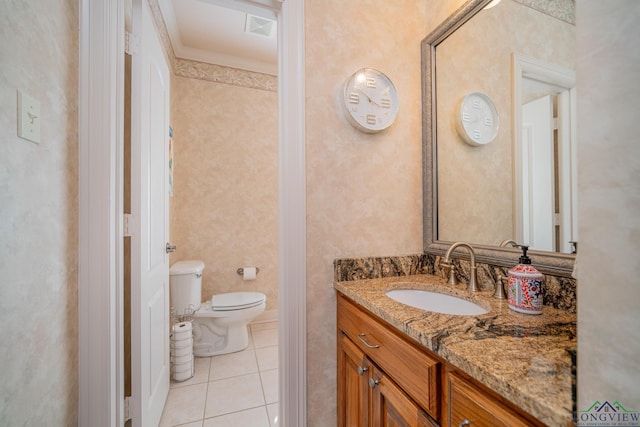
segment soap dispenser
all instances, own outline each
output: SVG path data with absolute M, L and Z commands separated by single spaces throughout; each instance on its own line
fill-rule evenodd
M 543 299 L 542 290 L 544 280 L 544 276 L 536 269 L 531 264 L 531 260 L 527 255 L 528 246 L 522 245 L 517 245 L 522 249 L 523 253 L 519 260 L 519 264 L 509 271 L 508 286 L 508 304 L 509 308 L 520 313 L 531 314 L 542 314 Z

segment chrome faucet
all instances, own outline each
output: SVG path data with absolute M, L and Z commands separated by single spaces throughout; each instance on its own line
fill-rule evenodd
M 506 239 L 508 240 L 504 240 L 498 245 L 501 247 L 506 247 L 510 245 L 514 247 L 518 247 L 518 243 L 515 241 L 511 239 Z
M 452 252 L 459 247 L 463 247 L 467 248 L 470 254 L 470 276 L 467 290 L 473 292 L 480 291 L 477 282 L 477 269 L 475 259 L 475 254 L 473 248 L 468 243 L 462 242 L 458 242 L 451 245 L 447 251 L 444 259 L 441 263 L 445 273 L 449 275 L 448 284 L 456 286 L 457 282 L 451 257 Z

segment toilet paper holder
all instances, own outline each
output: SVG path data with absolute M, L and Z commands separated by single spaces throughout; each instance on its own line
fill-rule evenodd
M 236 272 L 237 272 L 238 275 L 242 276 L 244 273 L 244 268 L 240 267 L 242 268 L 238 268 Z M 258 274 L 260 270 L 258 269 L 260 268 L 256 267 L 256 275 Z

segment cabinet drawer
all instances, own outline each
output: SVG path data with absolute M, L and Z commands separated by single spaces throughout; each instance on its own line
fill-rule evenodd
M 429 356 L 415 345 L 370 315 L 365 312 L 341 295 L 338 296 L 338 329 L 345 334 L 404 390 L 411 398 L 428 412 L 435 420 L 439 420 L 440 413 L 439 394 L 439 380 L 440 362 Z
M 448 426 L 455 427 L 461 425 L 503 427 L 527 427 L 541 425 L 533 419 L 529 420 L 520 415 L 510 408 L 480 389 L 464 378 L 452 372 L 447 372 L 447 378 L 448 398 L 449 402 Z M 462 425 L 465 421 L 469 422 Z

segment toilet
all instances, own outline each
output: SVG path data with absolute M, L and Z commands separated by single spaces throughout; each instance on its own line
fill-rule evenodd
M 258 292 L 234 292 L 215 295 L 208 301 L 201 302 L 202 276 L 205 265 L 202 261 L 196 260 L 177 262 L 170 267 L 170 292 L 171 306 L 176 315 L 183 315 L 194 309 L 193 320 L 194 346 L 193 353 L 195 357 L 206 357 L 230 353 L 244 350 L 249 345 L 248 328 L 248 323 L 264 312 L 266 305 L 266 296 Z

